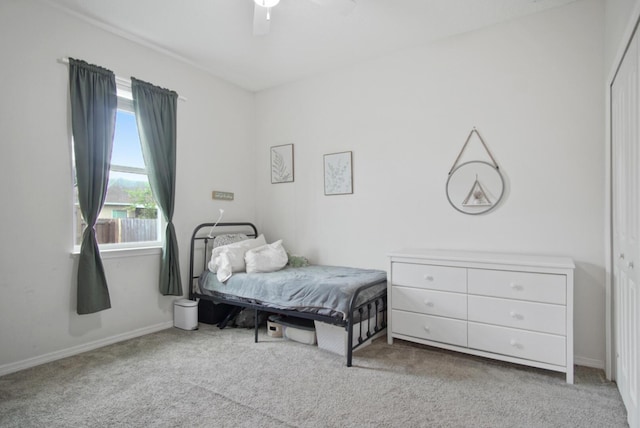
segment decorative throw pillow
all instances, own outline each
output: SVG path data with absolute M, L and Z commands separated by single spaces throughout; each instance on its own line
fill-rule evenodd
M 273 243 L 252 249 L 246 252 L 245 259 L 246 269 L 247 273 L 268 272 L 273 272 L 281 269 L 287 264 L 288 260 L 287 254 L 282 245 L 282 240 L 279 240 Z
M 244 255 L 249 250 L 261 246 L 266 245 L 266 240 L 262 234 L 255 239 L 249 239 L 222 246 L 214 248 L 212 252 L 210 261 L 208 265 L 209 270 L 216 273 L 222 261 L 217 258 L 224 252 L 225 252 L 231 265 L 232 272 L 241 272 L 245 271 L 245 266 Z
M 215 248 L 246 240 L 249 239 L 245 234 L 239 233 L 234 234 L 224 234 L 215 236 L 213 240 L 213 248 Z
M 305 257 L 303 256 L 291 255 L 287 253 L 288 259 L 288 266 L 296 268 L 309 266 L 309 260 Z

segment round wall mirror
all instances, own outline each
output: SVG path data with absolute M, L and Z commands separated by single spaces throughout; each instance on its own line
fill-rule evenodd
M 487 162 L 481 161 L 470 161 L 459 165 L 450 173 L 446 185 L 446 192 L 448 200 L 453 207 L 460 212 L 465 214 L 476 215 L 485 213 L 495 208 L 503 197 L 504 193 L 504 180 L 500 172 L 497 167 Z

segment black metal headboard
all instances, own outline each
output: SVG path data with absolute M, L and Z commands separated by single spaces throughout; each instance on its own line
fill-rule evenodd
M 194 298 L 194 281 L 197 281 L 202 271 L 207 269 L 208 257 L 210 253 L 210 247 L 213 243 L 213 237 L 220 235 L 234 233 L 242 233 L 249 237 L 258 238 L 258 233 L 257 228 L 252 223 L 246 222 L 231 222 L 229 223 L 204 223 L 197 226 L 194 230 L 191 238 L 190 249 L 189 295 L 190 300 Z M 196 252 L 202 248 L 202 268 L 197 270 L 195 265 L 199 261 L 200 257 L 196 257 Z

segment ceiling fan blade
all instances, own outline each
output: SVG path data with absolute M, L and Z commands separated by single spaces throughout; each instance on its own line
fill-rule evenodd
M 353 11 L 356 6 L 356 0 L 310 0 L 321 6 L 329 9 L 333 11 L 342 15 L 349 15 Z
M 253 36 L 260 36 L 269 34 L 270 24 L 269 13 L 270 13 L 269 9 L 255 4 L 254 9 L 253 32 Z

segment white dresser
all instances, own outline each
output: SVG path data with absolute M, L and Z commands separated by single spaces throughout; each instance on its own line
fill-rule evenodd
M 391 252 L 388 284 L 388 302 L 390 309 L 388 328 L 388 344 L 396 338 L 467 353 L 566 373 L 566 381 L 573 384 L 573 276 L 574 264 L 571 258 L 442 250 L 409 249 Z

